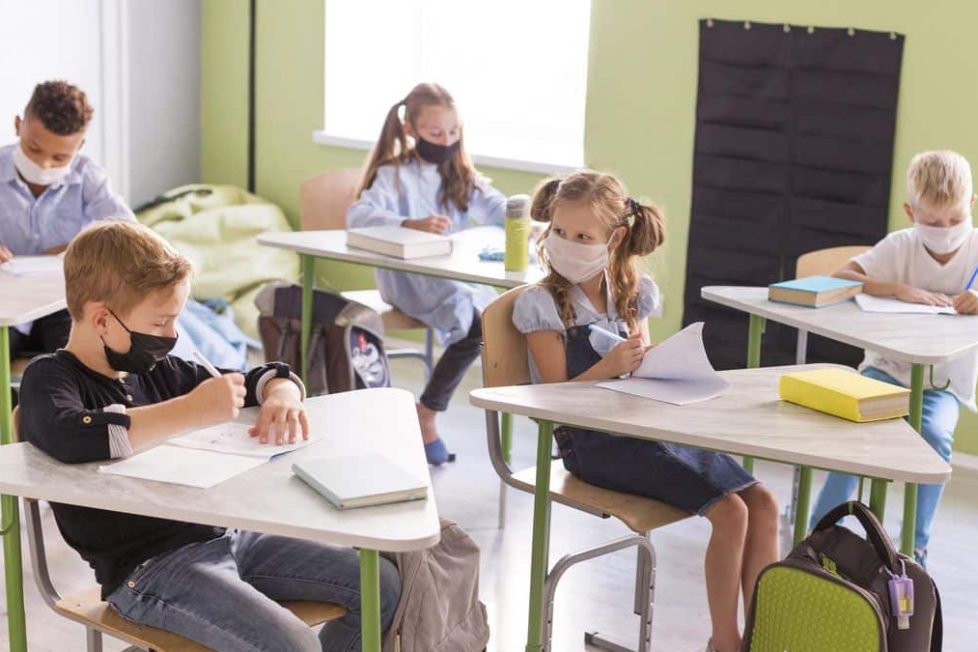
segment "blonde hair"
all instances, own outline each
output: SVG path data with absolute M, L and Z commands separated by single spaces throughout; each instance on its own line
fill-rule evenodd
M 141 302 L 150 293 L 173 288 L 193 274 L 192 262 L 174 249 L 160 237 L 147 227 L 136 223 L 112 220 L 99 222 L 85 229 L 72 240 L 67 249 L 64 260 L 67 307 L 73 319 L 77 321 L 82 318 L 85 305 L 90 302 L 105 302 L 116 314 L 124 315 Z
M 664 214 L 653 203 L 642 204 L 628 196 L 622 183 L 612 175 L 582 169 L 563 178 L 552 178 L 541 183 L 535 191 L 531 206 L 531 217 L 537 221 L 548 223 L 544 238 L 550 235 L 555 210 L 563 203 L 588 203 L 593 215 L 611 232 L 620 226 L 627 229 L 626 235 L 610 253 L 609 278 L 616 310 L 620 318 L 625 319 L 631 332 L 635 332 L 638 325 L 638 295 L 639 273 L 636 259 L 651 253 L 664 242 L 665 234 Z M 569 294 L 572 284 L 548 265 L 548 275 L 540 282 L 550 289 L 562 320 L 568 326 L 573 324 L 575 314 Z M 547 261 L 541 247 L 541 260 Z
M 421 159 L 415 148 L 408 145 L 408 136 L 399 112 L 404 106 L 404 120 L 417 130 L 417 121 L 423 109 L 428 106 L 441 106 L 455 110 L 454 98 L 444 87 L 433 83 L 422 83 L 415 86 L 404 99 L 399 101 L 389 109 L 379 138 L 370 155 L 358 196 L 373 184 L 379 168 L 385 165 L 394 165 L 396 169 L 408 161 Z M 461 212 L 467 210 L 471 194 L 477 187 L 477 172 L 464 147 L 464 131 L 460 130 L 459 147 L 451 158 L 438 166 L 442 184 L 439 201 L 446 208 L 450 200 Z
M 937 209 L 952 208 L 970 203 L 973 193 L 973 184 L 970 164 L 962 155 L 950 150 L 920 152 L 912 158 L 907 171 L 907 190 L 909 203 L 914 206 L 921 205 Z

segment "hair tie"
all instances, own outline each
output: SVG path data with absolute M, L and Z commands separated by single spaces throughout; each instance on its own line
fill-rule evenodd
M 640 214 L 642 210 L 641 204 L 632 197 L 627 197 L 626 201 L 630 214 L 636 216 Z

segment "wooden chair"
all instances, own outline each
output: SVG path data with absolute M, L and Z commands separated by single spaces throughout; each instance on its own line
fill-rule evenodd
M 356 199 L 357 190 L 362 178 L 363 170 L 356 168 L 345 168 L 325 172 L 304 180 L 300 186 L 300 217 L 302 230 L 346 229 L 346 210 Z M 390 349 L 386 352 L 389 358 L 417 358 L 425 364 L 426 377 L 430 378 L 433 367 L 434 332 L 427 325 L 410 317 L 384 301 L 377 290 L 342 292 L 345 298 L 371 307 L 381 315 L 385 331 L 398 330 L 424 330 L 424 351 L 413 348 Z
M 861 245 L 857 246 L 842 246 L 817 250 L 804 254 L 797 259 L 795 274 L 796 278 L 820 275 L 828 276 L 834 274 L 847 264 L 851 259 L 869 250 L 870 246 Z M 787 504 L 784 516 L 782 532 L 786 538 L 785 549 L 793 548 L 793 529 L 799 490 L 801 469 L 795 466 L 791 501 Z M 807 346 L 808 332 L 799 328 L 797 336 L 796 363 L 800 365 L 807 363 Z M 862 493 L 862 483 L 860 483 L 860 496 Z
M 547 612 L 544 649 L 551 650 L 554 596 L 560 577 L 574 564 L 633 546 L 638 550 L 634 604 L 634 610 L 641 618 L 638 652 L 646 652 L 649 648 L 653 610 L 656 555 L 649 537 L 650 530 L 690 517 L 689 513 L 666 504 L 644 497 L 609 490 L 588 484 L 566 471 L 562 465 L 554 464 L 551 469 L 550 499 L 554 501 L 601 518 L 615 517 L 632 530 L 633 534 L 564 556 L 549 570 L 545 585 L 545 601 Z M 530 381 L 525 337 L 512 324 L 513 304 L 526 285 L 501 294 L 483 313 L 483 363 L 484 383 L 486 387 L 526 384 Z M 534 493 L 536 470 L 535 466 L 515 473 L 505 460 L 500 435 L 499 414 L 494 411 L 486 410 L 488 448 L 492 465 L 504 484 L 501 488 L 500 503 L 502 508 L 506 485 L 530 493 Z M 609 641 L 592 631 L 585 634 L 585 644 L 608 650 L 621 651 L 628 649 Z
M 11 388 L 15 390 L 19 389 L 22 375 L 30 361 L 30 358 L 16 358 L 11 361 Z
M 63 598 L 54 587 L 49 572 L 38 500 L 24 499 L 31 566 L 39 590 L 44 601 L 59 615 L 80 623 L 86 628 L 86 652 L 102 652 L 102 635 L 106 634 L 130 644 L 126 651 L 145 650 L 153 652 L 206 652 L 211 649 L 183 637 L 160 629 L 136 624 L 124 619 L 102 600 L 98 586 Z M 288 601 L 280 603 L 311 627 L 342 618 L 347 611 L 336 604 L 305 601 Z M 18 440 L 18 420 L 19 408 L 15 408 L 13 415 L 14 429 L 14 441 Z

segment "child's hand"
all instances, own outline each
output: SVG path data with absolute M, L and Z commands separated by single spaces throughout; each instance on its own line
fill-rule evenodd
M 978 314 L 978 291 L 972 290 L 968 290 L 953 297 L 953 306 L 956 311 L 961 314 Z
M 926 291 L 906 284 L 901 284 L 896 293 L 896 298 L 903 302 L 936 306 L 952 306 L 952 299 L 945 294 Z
M 633 372 L 642 362 L 646 349 L 640 333 L 636 333 L 623 342 L 619 343 L 603 358 L 609 366 L 612 377 Z
M 446 216 L 434 214 L 425 218 L 417 219 L 406 219 L 401 223 L 404 227 L 437 234 L 443 234 L 450 230 L 453 224 L 451 219 Z
M 6 263 L 13 258 L 13 254 L 8 248 L 1 244 L 0 245 L 0 264 Z
M 262 404 L 258 419 L 255 425 L 249 430 L 249 434 L 253 437 L 257 436 L 262 444 L 268 443 L 269 439 L 273 436 L 275 445 L 292 444 L 297 441 L 297 436 L 301 429 L 302 439 L 307 440 L 309 436 L 309 426 L 307 416 L 301 399 L 290 395 L 280 395 L 276 394 L 267 396 Z
M 231 420 L 237 417 L 244 404 L 246 392 L 244 375 L 237 373 L 231 373 L 207 380 L 198 385 L 195 389 L 185 396 L 189 408 L 196 416 L 200 423 L 205 424 L 219 423 Z

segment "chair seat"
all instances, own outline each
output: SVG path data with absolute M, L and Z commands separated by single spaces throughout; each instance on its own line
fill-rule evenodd
M 11 360 L 11 374 L 15 376 L 21 376 L 31 360 L 26 358 L 16 358 Z
M 206 652 L 209 648 L 175 634 L 159 629 L 136 624 L 126 620 L 119 615 L 105 602 L 101 600 L 99 587 L 62 599 L 55 603 L 55 610 L 64 616 L 131 644 L 158 652 Z M 281 603 L 311 627 L 344 617 L 346 609 L 334 604 L 304 601 L 290 601 Z
M 400 330 L 427 329 L 427 325 L 405 314 L 382 299 L 379 291 L 375 290 L 346 291 L 341 294 L 345 298 L 366 305 L 381 315 L 385 331 Z
M 584 511 L 617 518 L 636 533 L 643 534 L 654 529 L 688 518 L 691 514 L 673 506 L 645 497 L 610 490 L 586 483 L 573 475 L 560 465 L 558 460 L 551 465 L 550 492 L 553 500 Z M 513 474 L 513 479 L 518 483 L 526 485 L 526 490 L 532 492 L 535 486 L 536 476 L 536 466 Z

